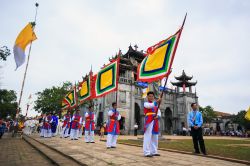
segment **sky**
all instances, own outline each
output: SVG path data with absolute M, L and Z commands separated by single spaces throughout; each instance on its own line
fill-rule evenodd
M 137 44 L 140 50 L 144 50 L 162 40 L 175 33 L 181 25 L 186 12 L 188 13 L 186 23 L 178 47 L 173 65 L 173 70 L 169 81 L 175 81 L 174 76 L 179 76 L 183 69 L 189 75 L 193 75 L 193 81 L 198 81 L 196 89 L 200 105 L 205 106 L 210 105 L 217 111 L 232 113 L 236 114 L 238 111 L 247 109 L 250 105 L 250 32 L 250 1 L 246 0 L 177 0 L 173 1 L 163 0 L 93 0 L 89 1 L 83 0 L 40 0 L 36 1 L 30 0 L 1 0 L 0 11 L 1 28 L 0 33 L 0 46 L 6 45 L 12 50 L 17 35 L 27 23 L 34 20 L 35 10 L 35 2 L 39 3 L 36 28 L 35 32 L 38 38 L 33 44 L 21 107 L 24 112 L 29 95 L 32 94 L 35 101 L 35 93 L 54 86 L 60 86 L 65 81 L 80 81 L 93 65 L 93 71 L 97 72 L 104 63 L 108 64 L 108 58 L 116 54 L 120 48 L 125 55 L 130 44 L 133 46 Z M 25 66 L 24 64 L 16 72 L 13 54 L 5 62 L 1 62 L 0 75 L 1 89 L 15 90 L 19 97 Z M 28 115 L 34 115 L 35 111 L 32 108 Z

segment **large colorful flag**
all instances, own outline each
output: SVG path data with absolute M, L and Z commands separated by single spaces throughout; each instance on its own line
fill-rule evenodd
M 147 56 L 146 56 L 138 67 L 137 72 L 138 78 L 137 76 L 137 81 L 147 82 L 151 82 L 156 81 L 163 78 L 163 77 L 167 77 L 171 73 L 171 69 L 174 58 L 177 48 L 178 44 L 182 31 L 185 22 L 186 16 L 185 17 L 182 26 L 176 33 L 165 40 L 161 41 L 155 45 L 147 49 Z
M 79 87 L 78 92 L 78 99 L 80 104 L 84 102 L 86 100 L 90 99 L 91 97 L 91 82 L 92 74 L 88 75 L 81 83 L 79 83 L 78 89 Z
M 120 60 L 118 57 L 117 60 L 114 61 L 102 68 L 97 74 L 93 76 L 92 81 L 93 79 L 92 86 L 92 98 L 96 98 L 101 97 L 113 91 L 117 90 L 118 86 L 119 72 L 119 64 Z
M 13 49 L 15 61 L 16 63 L 16 69 L 20 66 L 25 62 L 25 56 L 26 58 L 25 52 L 26 46 L 32 42 L 33 41 L 37 39 L 37 38 L 33 30 L 33 25 L 34 24 L 30 23 L 21 31 L 16 39 L 15 44 Z
M 245 115 L 245 119 L 250 120 L 250 107 L 249 107 Z
M 65 97 L 66 102 L 69 103 L 69 108 L 73 108 L 77 106 L 77 97 L 76 86 L 74 86 L 74 88 L 69 91 L 69 92 Z

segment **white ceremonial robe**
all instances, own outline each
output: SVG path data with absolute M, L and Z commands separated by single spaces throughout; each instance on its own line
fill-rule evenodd
M 154 121 L 152 121 L 147 128 L 144 134 L 143 143 L 143 151 L 145 156 L 147 155 L 151 155 L 158 154 L 158 150 L 157 152 L 158 146 L 158 134 L 152 134 L 153 129 L 153 125 Z M 149 109 L 154 107 L 154 103 L 145 102 L 144 105 L 144 107 Z M 159 119 L 161 116 L 161 112 L 159 108 L 158 110 L 158 113 L 157 114 Z

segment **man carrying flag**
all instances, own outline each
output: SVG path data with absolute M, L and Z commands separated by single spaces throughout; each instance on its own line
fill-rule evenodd
M 144 156 L 146 157 L 161 156 L 159 155 L 157 150 L 158 148 L 158 143 L 159 125 L 159 120 L 158 120 L 161 116 L 161 112 L 158 108 L 158 105 L 161 100 L 161 98 L 156 101 L 155 102 L 154 96 L 154 92 L 150 91 L 147 94 L 147 99 L 148 101 L 144 103 L 144 112 L 145 118 L 144 131 L 143 148 Z
M 166 76 L 166 80 L 170 74 L 172 70 L 172 66 L 175 55 L 181 34 L 183 29 L 187 14 L 186 14 L 182 25 L 180 29 L 173 35 L 166 39 L 159 42 L 153 46 L 148 48 L 147 55 L 140 64 L 137 69 L 137 81 L 147 82 L 149 83 L 158 81 Z M 154 102 L 154 97 L 155 97 L 153 92 L 148 92 L 147 97 L 148 101 L 144 103 L 145 124 L 144 129 L 144 134 L 143 149 L 145 157 L 159 156 L 157 151 L 158 145 L 158 140 L 159 124 L 158 119 L 161 114 L 159 109 L 164 90 L 167 84 L 167 79 L 164 84 L 163 90 L 158 100 Z
M 85 114 L 85 142 L 88 143 L 96 143 L 94 142 L 94 138 L 95 122 L 95 115 L 93 111 L 93 107 L 91 104 L 89 107 L 89 112 L 88 110 Z

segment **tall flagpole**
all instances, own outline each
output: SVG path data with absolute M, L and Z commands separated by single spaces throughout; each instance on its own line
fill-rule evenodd
M 20 107 L 22 99 L 23 91 L 26 78 L 28 66 L 29 64 L 30 57 L 32 45 L 32 40 L 29 48 L 28 57 L 25 70 L 24 76 L 22 82 L 21 90 L 19 99 L 17 111 L 16 116 L 17 119 L 20 111 Z M 33 26 L 33 30 L 35 29 L 37 14 L 39 4 L 37 3 L 35 3 L 36 9 L 34 23 L 32 24 Z

